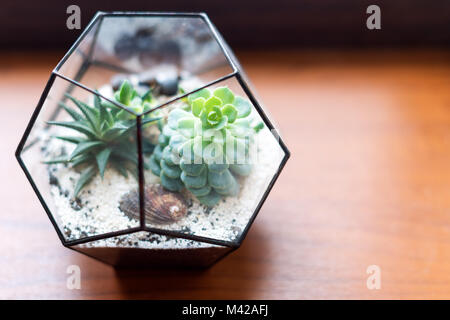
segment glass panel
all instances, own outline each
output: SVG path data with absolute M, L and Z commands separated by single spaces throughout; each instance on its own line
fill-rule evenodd
M 110 264 L 118 266 L 127 266 L 140 267 L 148 266 L 153 267 L 162 266 L 171 267 L 204 266 L 209 266 L 231 250 L 231 248 L 189 240 L 175 238 L 144 232 L 136 232 L 130 234 L 118 236 L 102 240 L 95 241 L 73 246 L 72 248 L 78 251 L 89 255 Z
M 120 231 L 139 226 L 137 222 L 124 215 L 118 208 L 121 197 L 126 193 L 137 188 L 137 158 L 136 119 L 131 113 L 116 107 L 95 95 L 61 78 L 56 77 L 23 149 L 21 157 L 65 239 L 69 241 L 116 231 Z M 63 95 L 70 91 L 70 97 Z M 139 209 L 139 201 L 135 204 Z
M 65 62 L 63 63 L 57 68 L 58 72 L 71 79 L 78 81 L 82 77 L 82 73 L 85 71 L 82 67 L 84 63 L 88 62 L 92 52 L 101 21 L 101 19 L 97 19 L 95 23 L 89 29 L 84 37 L 73 50 L 67 58 Z
M 233 242 L 237 240 L 246 227 L 274 176 L 278 171 L 285 154 L 277 139 L 264 123 L 261 115 L 252 104 L 237 80 L 234 77 L 177 101 L 157 111 L 165 118 L 158 134 L 158 144 L 150 157 L 146 156 L 145 160 L 148 168 L 145 172 L 145 207 L 146 223 L 148 227 L 177 231 L 187 234 Z
M 86 47 L 92 34 L 96 35 L 93 45 L 92 57 L 88 66 L 79 81 L 84 85 L 92 89 L 108 91 L 108 86 L 117 89 L 126 78 L 135 87 L 145 91 L 151 89 L 153 93 L 160 96 L 157 102 L 162 103 L 184 92 L 188 92 L 198 87 L 199 82 L 206 83 L 216 80 L 234 71 L 206 22 L 199 16 L 183 17 L 170 15 L 162 16 L 149 15 L 141 16 L 131 14 L 125 16 L 115 15 L 102 17 L 98 25 L 98 33 L 95 27 L 89 32 L 89 36 L 80 43 Z M 79 50 L 76 50 L 61 69 L 61 73 L 71 78 L 75 76 L 76 72 L 67 73 L 69 69 L 76 69 L 80 64 L 76 62 L 75 56 Z M 74 64 L 70 68 L 67 64 Z

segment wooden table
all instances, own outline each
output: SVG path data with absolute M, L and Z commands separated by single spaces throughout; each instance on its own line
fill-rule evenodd
M 1 143 L 0 172 L 1 184 L 0 195 L 2 210 L 0 220 L 0 298 L 188 298 L 238 299 L 371 298 L 450 298 L 450 51 L 428 51 L 294 52 L 244 53 L 238 55 L 293 154 L 240 249 L 207 271 L 168 271 L 160 270 L 120 271 L 62 247 L 51 225 L 13 155 L 15 149 L 47 80 L 62 53 L 24 54 L 11 53 L 0 55 Z M 73 264 L 80 265 L 82 273 L 82 290 L 66 289 L 66 268 Z M 378 265 L 381 270 L 381 290 L 369 290 L 366 286 L 368 265 Z

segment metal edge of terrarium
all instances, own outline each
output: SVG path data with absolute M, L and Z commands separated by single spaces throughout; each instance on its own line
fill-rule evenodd
M 207 88 L 216 84 L 222 82 L 235 76 L 237 72 L 233 72 L 233 73 L 228 74 L 209 82 L 208 83 L 188 92 L 176 97 L 169 100 L 141 114 L 143 116 L 144 116 L 153 112 L 156 110 L 163 108 L 169 105 L 190 95 L 203 89 Z
M 145 228 L 145 197 L 144 193 L 145 188 L 144 165 L 143 153 L 142 142 L 142 120 L 140 115 L 136 119 L 136 123 L 137 131 L 136 133 L 137 137 L 137 141 L 138 163 L 138 179 L 139 187 L 138 185 L 139 191 L 139 202 L 140 228 L 143 229 Z
M 97 91 L 93 89 L 92 89 L 85 85 L 62 74 L 55 70 L 52 72 L 54 73 L 59 77 L 83 89 L 113 104 L 121 109 L 122 109 L 137 117 L 143 114 L 137 113 L 133 111 L 133 110 L 126 106 L 121 103 L 115 101 L 111 99 L 106 97 Z
M 62 66 L 68 59 L 72 54 L 78 47 L 80 44 L 88 34 L 96 23 L 102 17 L 103 13 L 99 11 L 96 14 L 89 23 L 82 33 L 74 43 L 63 57 L 59 62 L 55 68 L 56 71 L 59 71 Z
M 239 245 L 242 243 L 260 210 L 262 206 L 266 200 L 269 194 L 285 165 L 290 157 L 290 152 L 280 136 L 276 136 L 273 132 L 273 130 L 276 130 L 272 124 L 269 118 L 265 113 L 263 109 L 256 99 L 253 95 L 247 84 L 240 74 L 237 73 L 236 77 L 238 81 L 242 88 L 265 123 L 270 130 L 275 139 L 277 139 L 278 143 L 284 152 L 284 156 L 277 171 L 271 180 L 268 186 L 255 209 L 253 214 L 244 230 L 239 237 L 235 242 Z
M 65 244 L 65 247 L 76 252 L 76 253 L 81 254 L 100 262 L 106 265 L 111 266 L 115 268 L 131 268 L 129 267 L 124 267 L 115 265 L 92 254 L 90 254 L 84 251 L 80 250 L 74 246 L 66 246 Z M 208 264 L 203 266 L 197 267 L 188 267 L 189 269 L 193 268 L 194 269 L 206 269 L 211 267 L 222 260 L 233 252 L 239 248 L 240 247 L 227 247 L 229 250 L 219 257 Z M 135 231 L 131 233 L 130 234 L 136 233 L 141 231 Z M 122 248 L 126 249 L 126 247 L 120 247 L 118 248 Z M 180 267 L 175 267 L 177 268 L 175 269 L 180 269 Z M 185 268 L 185 266 L 180 266 L 183 268 Z M 164 268 L 166 267 L 165 265 Z
M 82 56 L 83 61 L 81 65 L 75 75 L 73 80 L 80 82 L 80 81 L 87 71 L 92 64 L 92 56 L 94 52 L 95 46 L 97 42 L 98 33 L 99 33 L 103 20 L 102 16 L 99 14 L 100 18 L 98 22 L 99 23 L 92 25 L 96 27 L 90 46 L 86 55 L 81 49 L 80 51 L 79 45 L 82 40 L 78 44 L 76 48 L 74 48 L 74 52 L 72 52 L 61 65 L 61 66 L 66 63 L 68 58 L 77 52 Z M 70 94 L 73 90 L 75 86 L 72 82 L 63 95 L 60 100 L 64 103 L 67 98 L 66 94 Z M 49 120 L 54 120 L 58 115 L 61 109 L 62 108 L 56 108 Z M 58 65 L 55 69 L 60 74 Z M 87 34 L 92 30 L 88 30 L 86 34 Z M 96 17 L 92 18 L 95 19 Z
M 22 159 L 21 154 L 24 149 L 24 145 L 28 138 L 36 121 L 43 106 L 56 77 L 55 73 L 52 73 L 41 96 L 36 108 L 35 109 L 28 124 L 16 150 L 15 156 L 20 165 L 39 200 L 52 224 L 59 238 L 63 245 L 67 242 L 64 236 L 52 214 L 40 192 L 25 164 Z
M 82 244 L 99 240 L 104 240 L 106 239 L 115 237 L 129 234 L 141 231 L 144 231 L 140 226 L 136 227 L 120 230 L 108 232 L 92 236 L 89 236 L 73 240 L 68 240 L 63 243 L 64 246 L 69 247 L 76 245 Z
M 199 14 L 204 21 L 205 21 L 214 37 L 219 45 L 221 49 L 228 61 L 231 65 L 233 70 L 233 73 L 237 73 L 238 69 L 235 63 L 235 59 L 233 59 L 234 54 L 233 54 L 221 33 L 220 33 L 216 27 L 209 18 L 207 14 L 203 12 Z M 233 56 L 229 55 L 231 53 Z
M 163 235 L 171 237 L 178 238 L 200 242 L 221 246 L 233 248 L 240 246 L 233 241 L 229 241 L 212 238 L 196 235 L 190 235 L 182 232 L 178 230 L 174 230 L 162 229 L 153 227 L 145 226 L 143 230 L 149 232 L 156 234 Z

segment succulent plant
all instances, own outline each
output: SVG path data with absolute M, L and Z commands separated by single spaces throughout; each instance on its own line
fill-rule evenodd
M 139 94 L 133 87 L 128 80 L 124 80 L 118 91 L 115 91 L 114 95 L 114 99 L 118 102 L 129 108 L 129 109 L 138 114 L 148 111 L 152 108 L 153 97 L 150 90 L 149 90 L 141 96 Z M 133 114 L 122 109 L 117 113 L 117 118 L 123 120 L 128 120 L 134 118 Z M 103 105 L 108 105 L 112 109 L 116 108 L 113 104 L 109 104 L 105 101 Z
M 214 91 L 203 89 L 188 96 L 184 107 L 174 109 L 169 113 L 167 122 L 163 127 L 158 140 L 158 144 L 149 160 L 149 166 L 153 173 L 160 176 L 162 185 L 167 189 L 173 191 L 180 191 L 185 187 L 204 205 L 211 207 L 218 203 L 224 196 L 235 196 L 239 193 L 240 187 L 236 177 L 249 175 L 251 168 L 249 157 L 249 148 L 254 136 L 263 126 L 262 121 L 253 126 L 251 114 L 251 103 L 246 99 L 236 95 L 227 87 L 218 87 Z
M 76 184 L 73 197 L 77 197 L 79 193 L 98 172 L 102 178 L 108 163 L 126 178 L 129 170 L 135 177 L 138 165 L 137 146 L 135 139 L 136 120 L 134 115 L 106 101 L 101 101 L 100 97 L 94 95 L 93 107 L 67 94 L 65 95 L 78 108 L 79 112 L 62 102 L 58 103 L 71 117 L 73 121 L 49 121 L 47 124 L 71 129 L 79 133 L 74 136 L 56 136 L 55 138 L 77 145 L 70 155 L 44 161 L 48 164 L 67 163 L 75 168 L 83 167 L 80 177 Z M 128 83 L 124 83 L 116 95 L 120 101 L 135 111 L 140 113 L 145 107 L 142 103 L 138 106 L 138 102 L 145 102 L 145 98 L 140 98 Z M 142 125 L 157 121 L 159 118 L 146 118 L 141 121 Z

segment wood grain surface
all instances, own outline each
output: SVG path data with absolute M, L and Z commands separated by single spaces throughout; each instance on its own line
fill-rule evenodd
M 238 54 L 266 107 L 279 127 L 292 155 L 241 248 L 207 271 L 133 270 L 119 271 L 63 247 L 14 157 L 14 151 L 49 76 L 62 54 L 53 52 L 39 54 L 11 53 L 0 54 L 0 144 L 1 148 L 0 165 L 0 298 L 109 299 L 138 298 L 171 299 L 259 299 L 450 298 L 450 51 L 362 51 L 356 52 L 292 51 L 288 52 L 242 52 Z M 80 265 L 82 273 L 82 290 L 68 290 L 66 268 L 73 264 Z M 368 265 L 378 265 L 381 269 L 381 290 L 368 290 L 366 286 Z

